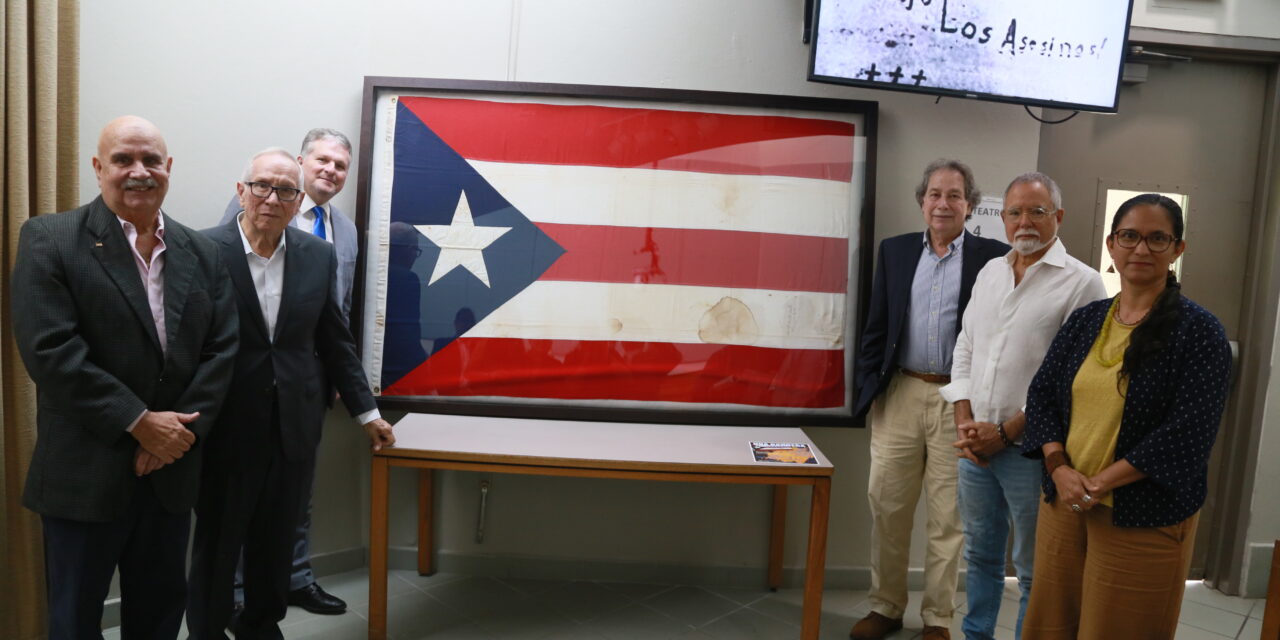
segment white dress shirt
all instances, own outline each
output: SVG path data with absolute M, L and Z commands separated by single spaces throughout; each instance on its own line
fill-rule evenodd
M 264 258 L 255 253 L 240 224 L 245 213 L 241 212 L 237 217 L 237 228 L 240 233 L 249 269 L 266 325 L 269 338 L 273 343 L 281 300 L 286 249 L 286 234 L 282 233 L 277 245 L 270 258 Z M 377 408 L 355 416 L 355 420 L 362 425 L 381 417 Z
M 309 195 L 306 195 L 297 215 L 292 219 L 292 224 L 298 228 L 308 233 L 313 233 L 315 220 L 314 208 L 316 204 Z M 334 229 L 331 218 L 331 207 L 329 202 L 321 205 L 324 215 L 325 240 L 331 244 L 335 241 L 333 237 Z
M 276 247 L 269 258 L 265 258 L 255 253 L 242 227 L 244 212 L 237 215 L 237 228 L 241 236 L 248 266 L 266 326 L 269 340 L 274 343 L 275 328 L 281 303 L 286 247 L 285 234 L 281 233 Z
M 1068 254 L 1059 237 L 1042 258 L 1027 268 L 1020 283 L 1015 286 L 1013 264 L 1018 255 L 1012 250 L 1002 259 L 990 260 L 977 275 L 953 355 L 950 383 L 939 391 L 948 402 L 970 401 L 975 421 L 997 423 L 1010 419 L 1025 405 L 1028 386 L 1039 368 L 1054 337 L 1072 312 L 1083 305 L 1108 296 L 1099 273 Z

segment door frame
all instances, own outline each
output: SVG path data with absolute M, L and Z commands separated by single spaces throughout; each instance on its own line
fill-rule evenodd
M 1280 295 L 1280 39 L 1270 39 L 1181 32 L 1132 26 L 1130 30 L 1130 45 L 1150 46 L 1162 52 L 1187 55 L 1197 59 L 1261 64 L 1266 67 L 1267 79 L 1251 219 L 1251 240 L 1246 261 L 1246 284 L 1240 309 L 1238 377 L 1226 411 L 1216 454 L 1222 456 L 1221 475 L 1209 488 L 1210 498 L 1217 506 L 1211 520 L 1202 524 L 1201 534 L 1210 537 L 1204 579 L 1210 586 L 1228 594 L 1261 597 L 1255 587 L 1266 582 L 1267 565 L 1250 562 L 1248 534 L 1267 392 L 1272 382 L 1270 363 L 1275 344 Z

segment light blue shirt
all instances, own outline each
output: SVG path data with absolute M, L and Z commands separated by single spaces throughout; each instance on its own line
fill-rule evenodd
M 901 367 L 918 372 L 949 375 L 955 343 L 961 281 L 964 233 L 959 234 L 949 245 L 947 253 L 940 257 L 932 250 L 927 231 L 922 234 L 923 245 L 914 275 L 900 362 Z

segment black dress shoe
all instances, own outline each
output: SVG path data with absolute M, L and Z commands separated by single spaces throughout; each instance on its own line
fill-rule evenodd
M 288 594 L 288 604 L 292 606 L 298 606 L 312 613 L 330 615 L 345 613 L 347 606 L 343 600 L 326 592 L 317 583 L 313 583 L 300 589 L 292 591 Z

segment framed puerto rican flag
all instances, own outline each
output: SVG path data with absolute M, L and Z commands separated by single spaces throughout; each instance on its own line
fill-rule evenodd
M 721 424 L 852 425 L 859 320 L 870 288 L 877 106 L 869 101 L 616 87 L 370 77 L 365 82 L 358 180 L 358 224 L 361 246 L 353 323 L 368 378 L 383 408 L 426 412 L 571 419 Z

